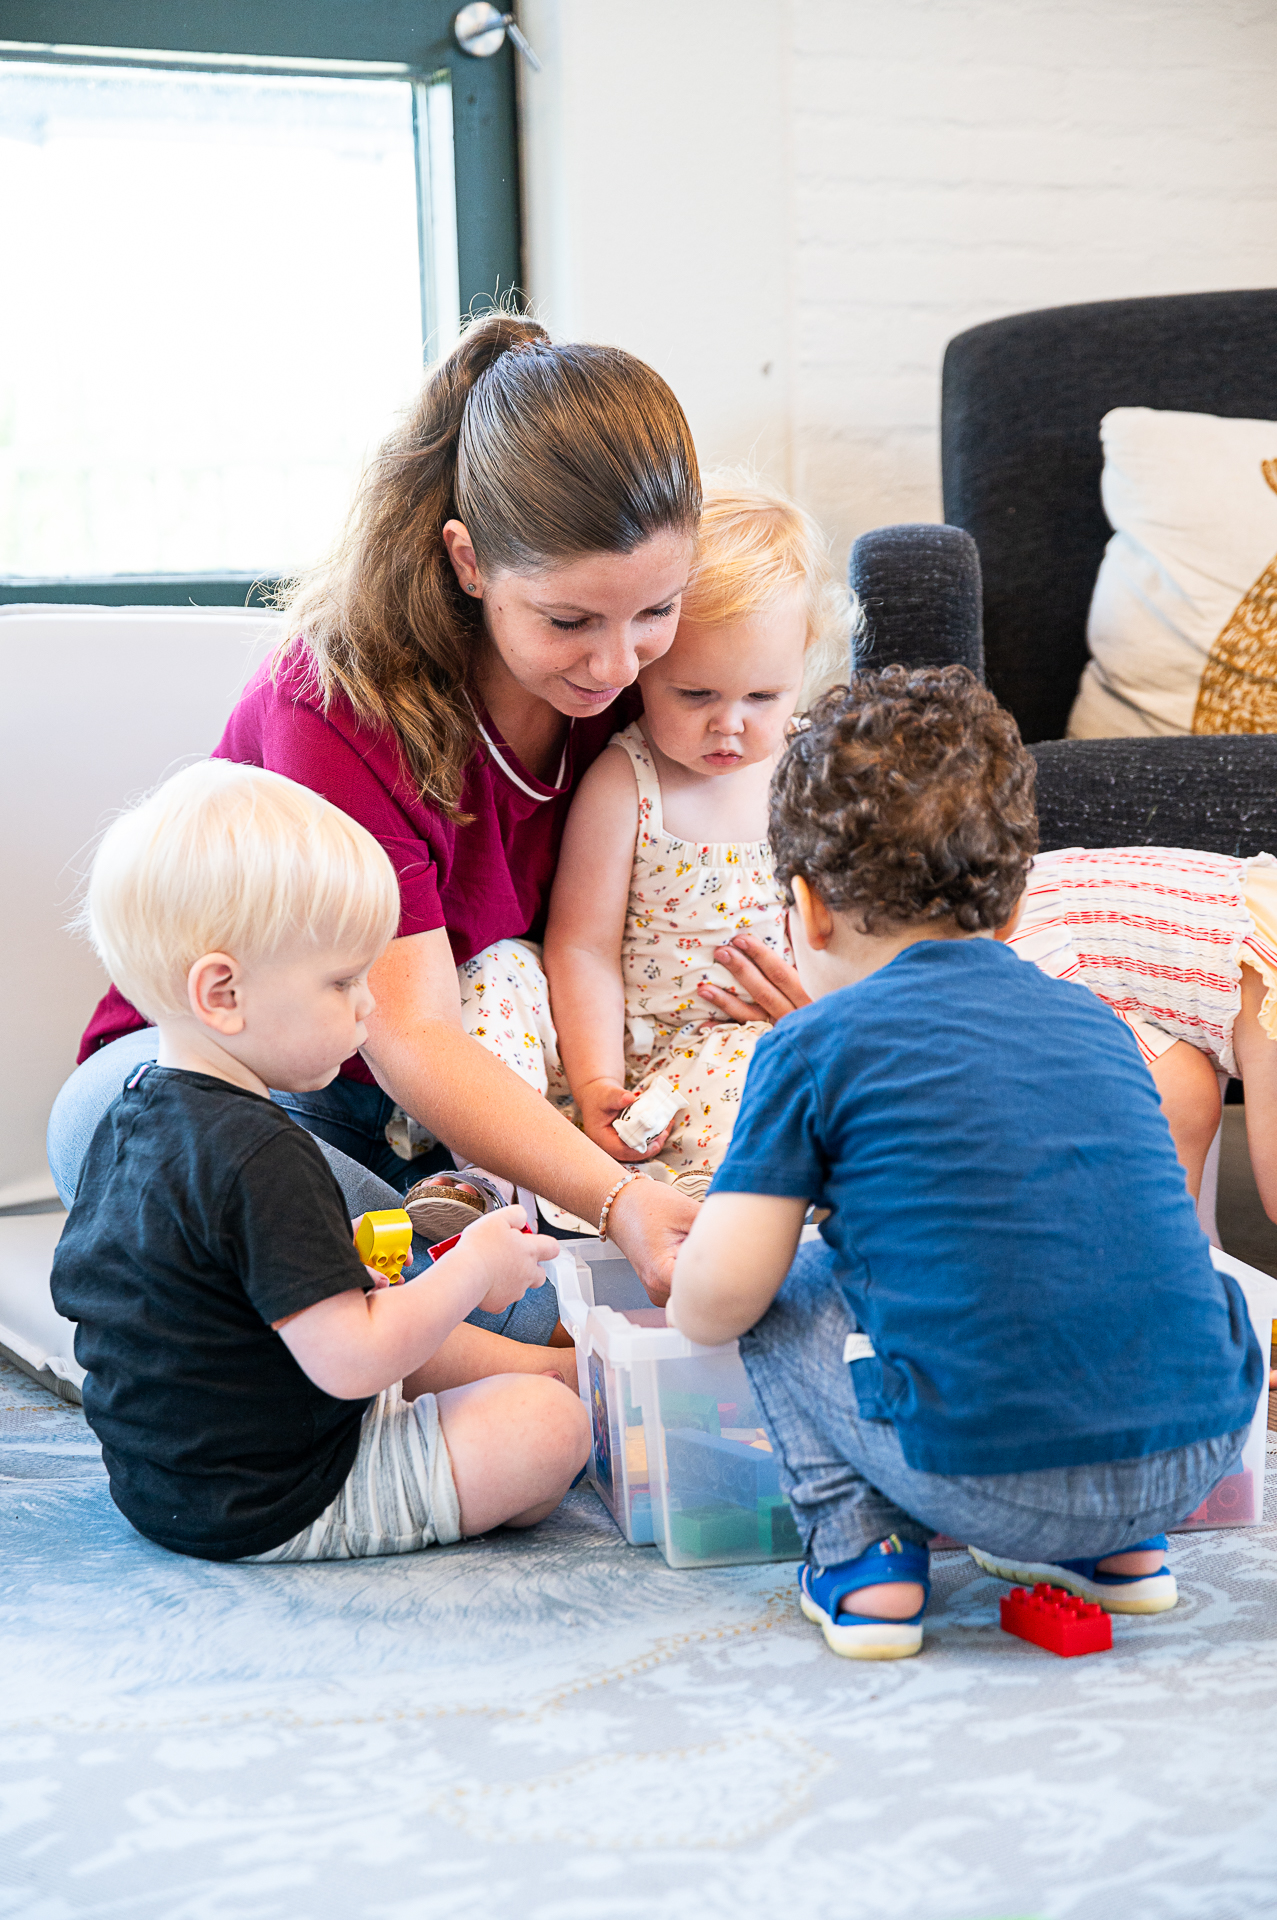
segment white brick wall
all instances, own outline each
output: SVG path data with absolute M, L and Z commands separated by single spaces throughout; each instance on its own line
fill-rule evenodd
M 524 0 L 523 17 L 547 65 L 524 89 L 530 280 L 556 329 L 620 341 L 657 363 L 683 399 L 707 458 L 760 457 L 820 515 L 841 549 L 862 529 L 896 519 L 940 517 L 937 426 L 940 355 L 952 334 L 983 319 L 1045 305 L 1144 294 L 1277 284 L 1277 7 L 1267 0 L 660 0 Z

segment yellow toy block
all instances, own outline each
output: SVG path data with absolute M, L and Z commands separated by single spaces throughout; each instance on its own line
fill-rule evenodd
M 402 1283 L 402 1269 L 412 1255 L 412 1224 L 406 1211 L 399 1209 L 364 1213 L 355 1237 L 355 1247 L 363 1264 L 387 1276 L 391 1285 Z

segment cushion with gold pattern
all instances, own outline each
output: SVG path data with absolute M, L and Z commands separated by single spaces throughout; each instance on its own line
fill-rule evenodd
M 1277 422 L 1140 408 L 1110 410 L 1100 424 L 1105 463 L 1100 491 L 1113 532 L 1098 573 L 1088 620 L 1089 661 L 1068 723 L 1070 737 L 1277 732 Z

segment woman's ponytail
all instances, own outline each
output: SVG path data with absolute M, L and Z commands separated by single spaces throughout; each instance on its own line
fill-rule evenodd
M 484 643 L 481 607 L 463 594 L 442 541 L 442 527 L 454 517 L 465 524 L 484 571 L 528 571 L 593 552 L 629 553 L 644 540 L 669 529 L 694 531 L 700 510 L 700 477 L 687 420 L 667 385 L 650 368 L 616 348 L 553 345 L 542 326 L 520 315 L 496 311 L 470 322 L 457 346 L 430 372 L 415 403 L 369 465 L 340 544 L 326 564 L 285 592 L 290 634 L 304 638 L 326 701 L 343 692 L 363 721 L 394 730 L 417 790 L 455 819 L 475 732 L 473 694 Z

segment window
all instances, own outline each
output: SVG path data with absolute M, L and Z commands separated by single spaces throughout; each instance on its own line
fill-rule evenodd
M 410 10 L 369 0 L 361 9 L 299 8 L 305 37 L 267 0 L 253 6 L 247 45 L 225 45 L 242 6 L 182 7 L 186 37 L 206 44 L 146 52 L 122 27 L 154 10 L 117 0 L 110 4 L 0 6 L 0 32 L 21 15 L 31 26 L 80 30 L 96 16 L 124 46 L 24 38 L 0 48 L 0 257 L 11 263 L 0 299 L 0 598 L 242 601 L 252 580 L 302 567 L 324 550 L 340 522 L 361 464 L 419 382 L 423 357 L 451 344 L 464 306 L 514 284 L 517 236 L 510 52 L 472 62 L 446 43 L 452 10 L 417 4 L 412 22 L 433 13 L 434 39 L 409 47 L 391 30 Z

